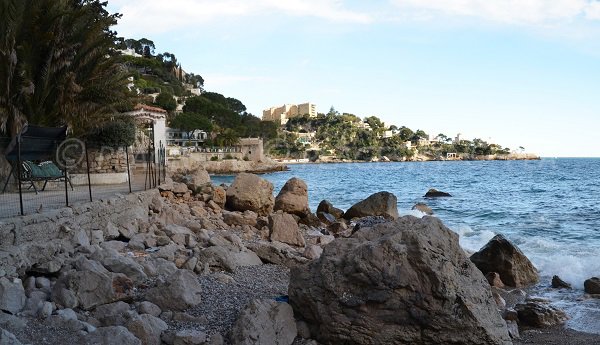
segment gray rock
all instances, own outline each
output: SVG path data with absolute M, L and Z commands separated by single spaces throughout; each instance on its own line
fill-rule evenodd
M 344 219 L 360 218 L 370 216 L 382 216 L 389 219 L 397 219 L 399 216 L 397 206 L 397 199 L 395 195 L 384 191 L 373 194 L 367 198 L 355 204 L 349 209 L 348 209 L 344 215 Z
M 207 264 L 212 268 L 221 269 L 233 272 L 237 267 L 244 266 L 250 266 L 261 265 L 262 262 L 258 256 L 253 252 L 244 247 L 243 249 L 235 246 L 227 245 L 225 246 L 213 246 L 202 250 L 199 254 L 198 259 L 203 263 Z
M 255 175 L 246 173 L 239 173 L 232 185 L 227 189 L 226 196 L 226 206 L 230 209 L 236 211 L 242 211 L 250 210 L 262 216 L 266 216 L 272 212 L 274 204 L 273 191 L 273 186 L 270 182 Z
M 512 344 L 506 326 L 498 312 L 488 284 L 481 272 L 470 262 L 459 245 L 458 235 L 447 228 L 437 218 L 405 216 L 395 221 L 375 225 L 371 228 L 362 228 L 349 238 L 339 238 L 326 246 L 319 260 L 311 261 L 308 265 L 292 267 L 289 289 L 290 302 L 297 316 L 308 324 L 315 340 L 327 344 Z
M 293 214 L 304 218 L 306 215 L 310 214 L 310 210 L 308 202 L 308 188 L 305 182 L 298 178 L 294 177 L 287 181 L 275 199 L 274 211 L 280 210 L 286 213 Z
M 67 309 L 62 309 L 57 311 L 57 315 L 63 319 L 64 320 L 76 320 L 78 319 L 77 315 L 74 310 L 73 310 L 69 308 L 65 308 Z
M 140 345 L 143 343 L 126 328 L 122 326 L 113 326 L 109 327 L 103 327 L 97 328 L 95 332 L 90 333 L 86 338 L 86 345 L 112 345 L 116 344 L 123 345 Z
M 160 308 L 161 307 L 159 307 L 153 303 L 146 301 L 144 301 L 137 304 L 137 309 L 139 314 L 149 314 L 157 317 L 160 316 L 161 312 L 162 312 Z
M 297 334 L 297 331 L 292 308 L 286 303 L 279 303 L 272 300 L 253 300 L 241 313 L 234 325 L 231 332 L 232 344 L 237 345 L 288 345 L 292 344 Z
M 131 258 L 123 256 L 115 252 L 111 253 L 107 253 L 99 260 L 105 268 L 106 268 L 111 272 L 118 273 L 122 273 L 133 279 L 135 281 L 141 281 L 147 278 L 147 276 L 144 271 L 143 267 Z
M 136 315 L 131 310 L 129 304 L 121 301 L 117 302 L 103 305 L 96 307 L 93 312 L 93 316 L 99 321 L 101 326 L 123 326 Z
M 310 245 L 305 248 L 303 255 L 303 256 L 310 260 L 314 260 L 319 258 L 324 250 L 319 246 L 317 245 Z
M 222 214 L 223 220 L 226 224 L 231 226 L 234 225 L 242 225 L 257 226 L 257 213 L 250 211 L 246 211 L 243 213 L 239 212 L 235 212 L 223 211 Z
M 272 242 L 261 241 L 254 243 L 249 243 L 248 248 L 254 252 L 263 262 L 285 266 L 289 268 L 296 265 L 308 262 L 308 259 L 304 258 L 296 249 L 284 243 L 278 242 Z
M 205 333 L 201 331 L 197 330 L 180 330 L 175 333 L 173 345 L 200 345 L 205 343 L 207 338 Z
M 11 314 L 5 313 L 0 311 L 0 328 L 8 329 L 9 330 L 13 332 L 17 332 L 23 329 L 27 326 L 27 322 L 25 320 Z
M 3 329 L 0 329 L 0 345 L 21 345 L 22 343 L 17 339 L 15 335 L 8 331 Z
M 520 249 L 503 236 L 499 234 L 493 238 L 481 249 L 470 257 L 471 261 L 480 269 L 483 274 L 491 272 L 497 272 L 500 276 L 502 282 L 508 286 L 515 287 L 522 287 L 537 283 L 539 280 L 539 275 L 536 269 L 526 256 L 522 253 Z
M 271 241 L 277 241 L 291 245 L 301 247 L 305 247 L 305 241 L 303 236 L 296 221 L 292 215 L 285 213 L 276 213 L 269 216 L 269 223 L 270 237 Z
M 166 282 L 148 291 L 147 296 L 147 300 L 157 305 L 163 310 L 182 311 L 188 308 L 199 304 L 201 300 L 202 289 L 195 275 L 187 270 L 179 270 L 167 278 Z
M 25 291 L 21 280 L 16 278 L 11 281 L 5 277 L 0 277 L 0 310 L 6 311 L 15 314 L 21 311 L 25 307 L 26 299 Z
M 127 329 L 134 335 L 141 340 L 143 345 L 161 345 L 161 333 L 168 329 L 168 325 L 161 319 L 149 314 L 144 314 L 132 320 L 127 325 Z

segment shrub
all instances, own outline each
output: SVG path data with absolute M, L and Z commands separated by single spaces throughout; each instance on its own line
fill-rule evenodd
M 136 131 L 135 124 L 129 120 L 122 119 L 106 123 L 92 131 L 85 139 L 93 146 L 107 146 L 112 147 L 131 146 L 135 141 Z
M 218 156 L 214 156 L 209 160 L 214 161 L 218 161 L 219 160 Z
M 236 159 L 230 154 L 226 154 L 228 155 L 225 155 L 224 159 L 228 159 L 228 160 L 232 159 Z

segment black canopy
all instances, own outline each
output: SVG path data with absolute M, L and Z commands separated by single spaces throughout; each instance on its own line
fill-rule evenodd
M 48 160 L 52 158 L 59 144 L 66 139 L 66 135 L 67 127 L 54 128 L 48 127 L 42 127 L 26 125 L 21 131 L 18 136 L 12 139 L 5 152 L 7 160 L 18 160 L 18 149 L 17 140 L 20 136 L 21 144 L 20 150 L 21 152 L 21 160 Z

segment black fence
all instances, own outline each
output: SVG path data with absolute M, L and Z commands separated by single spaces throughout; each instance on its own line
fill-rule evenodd
M 39 213 L 49 209 L 56 209 L 130 193 L 154 188 L 166 179 L 166 161 L 165 148 L 161 142 L 155 147 L 151 144 L 143 148 L 121 147 L 102 147 L 78 138 L 69 138 L 57 140 L 51 138 L 29 137 L 26 134 L 13 139 L 0 136 L 0 218 Z

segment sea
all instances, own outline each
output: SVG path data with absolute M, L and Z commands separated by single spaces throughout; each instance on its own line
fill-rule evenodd
M 477 251 L 497 234 L 502 234 L 518 246 L 540 271 L 541 282 L 529 290 L 530 294 L 550 300 L 553 305 L 566 311 L 570 318 L 566 326 L 579 331 L 600 334 L 600 299 L 586 298 L 583 289 L 584 280 L 596 276 L 600 277 L 600 158 L 545 158 L 537 161 L 455 161 L 368 163 L 312 164 L 290 165 L 289 171 L 262 175 L 274 184 L 276 194 L 289 178 L 298 177 L 307 183 L 311 210 L 315 210 L 320 201 L 326 199 L 339 208 L 345 209 L 376 192 L 388 191 L 397 195 L 399 214 L 423 217 L 421 212 L 411 209 L 418 202 L 425 202 L 449 228 L 459 234 L 461 247 L 469 251 Z M 557 275 L 573 286 L 573 290 L 557 290 L 549 288 L 552 275 Z M 452 197 L 427 199 L 423 195 L 431 188 L 451 193 Z M 231 183 L 234 176 L 213 176 L 213 183 Z

